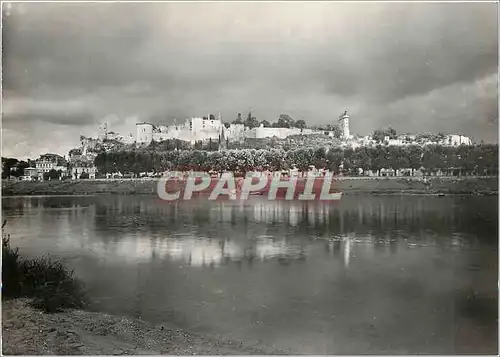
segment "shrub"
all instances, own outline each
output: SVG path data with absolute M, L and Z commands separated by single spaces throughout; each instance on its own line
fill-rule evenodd
M 74 272 L 70 270 L 60 261 L 54 261 L 49 258 L 44 257 L 35 259 L 25 259 L 20 256 L 17 248 L 13 249 L 10 245 L 9 236 L 4 234 L 2 238 L 3 242 L 2 247 L 2 295 L 6 298 L 16 298 L 23 297 L 32 298 L 32 305 L 37 308 L 49 313 L 61 311 L 66 308 L 83 308 L 86 302 L 86 298 L 83 290 L 83 286 L 74 276 Z

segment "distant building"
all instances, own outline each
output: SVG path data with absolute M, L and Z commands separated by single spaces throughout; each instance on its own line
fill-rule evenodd
M 40 158 L 35 161 L 35 167 L 37 171 L 37 175 L 42 178 L 44 173 L 47 173 L 53 170 L 62 172 L 62 176 L 65 176 L 67 171 L 67 163 L 64 157 L 56 154 L 45 154 L 40 156 Z
M 80 160 L 73 162 L 71 165 L 71 177 L 73 180 L 83 178 L 82 175 L 84 174 L 88 174 L 88 179 L 95 179 L 97 171 L 97 170 L 94 164 L 90 161 L 85 161 Z
M 24 171 L 25 176 L 30 177 L 30 180 L 34 178 L 38 178 L 39 176 L 39 172 L 37 168 L 35 167 L 27 167 L 29 168 L 25 168 Z
M 451 135 L 447 135 L 445 139 L 443 144 L 446 145 L 454 146 L 465 145 L 472 145 L 472 143 L 471 139 L 462 135 L 450 134 Z
M 228 142 L 243 141 L 247 139 L 258 139 L 271 138 L 284 139 L 290 136 L 323 134 L 334 138 L 334 131 L 316 130 L 308 128 L 281 128 L 260 126 L 252 128 L 246 127 L 242 124 L 231 124 L 226 127 L 219 116 L 210 115 L 203 118 L 196 117 L 186 121 L 183 125 L 162 126 L 144 122 L 136 124 L 136 144 L 148 144 L 152 141 L 162 141 L 168 139 L 178 139 L 193 144 L 200 141 L 220 140 L 221 136 Z M 346 111 L 338 118 L 342 146 L 353 147 L 380 145 L 402 146 L 409 145 L 426 145 L 437 144 L 449 146 L 472 145 L 472 141 L 463 135 L 425 134 L 406 134 L 393 138 L 387 137 L 380 142 L 371 136 L 360 137 L 351 135 L 350 130 L 350 116 Z
M 229 129 L 225 127 L 219 115 L 217 118 L 212 113 L 209 116 L 204 118 L 196 117 L 186 121 L 183 125 L 172 125 L 168 126 L 160 125 L 154 125 L 150 123 L 142 122 L 136 124 L 136 144 L 148 144 L 154 141 L 161 141 L 169 139 L 176 139 L 189 142 L 193 144 L 200 141 L 206 141 L 213 140 L 218 141 L 223 131 L 225 137 L 232 141 L 233 136 L 238 137 L 244 129 L 244 125 L 236 126 L 231 125 Z

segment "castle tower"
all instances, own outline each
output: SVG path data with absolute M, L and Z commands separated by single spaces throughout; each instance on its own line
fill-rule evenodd
M 339 118 L 341 133 L 341 138 L 344 139 L 348 139 L 350 136 L 349 125 L 349 121 L 350 117 L 346 110 L 343 115 L 342 114 Z

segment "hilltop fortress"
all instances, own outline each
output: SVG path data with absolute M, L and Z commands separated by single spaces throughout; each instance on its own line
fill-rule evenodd
M 80 155 L 84 157 L 91 156 L 102 149 L 106 151 L 111 148 L 124 147 L 129 145 L 140 146 L 148 145 L 153 141 L 158 142 L 175 139 L 183 141 L 192 145 L 201 142 L 218 142 L 220 150 L 226 148 L 227 143 L 243 143 L 249 139 L 264 139 L 269 138 L 284 139 L 294 136 L 311 136 L 312 141 L 314 136 L 321 135 L 324 141 L 331 137 L 332 144 L 340 146 L 353 148 L 365 146 L 384 145 L 396 146 L 437 144 L 447 146 L 472 145 L 472 139 L 459 134 L 426 133 L 414 134 L 397 134 L 394 130 L 379 130 L 370 135 L 362 136 L 351 134 L 350 127 L 351 116 L 346 111 L 336 119 L 337 125 L 328 125 L 323 129 L 317 129 L 302 127 L 293 127 L 293 123 L 287 127 L 265 126 L 261 123 L 255 127 L 251 128 L 241 123 L 224 123 L 219 115 L 210 114 L 205 117 L 194 117 L 181 124 L 164 125 L 145 122 L 136 123 L 136 133 L 124 136 L 109 130 L 106 123 L 101 125 L 99 137 L 93 138 L 81 137 Z
M 223 123 L 219 114 L 216 119 L 215 115 L 210 114 L 209 116 L 204 118 L 196 117 L 186 120 L 184 124 L 180 125 L 173 124 L 168 126 L 162 125 L 156 125 L 146 122 L 136 123 L 136 144 L 148 144 L 152 141 L 160 141 L 170 139 L 177 139 L 189 142 L 192 144 L 199 141 L 216 140 L 218 141 L 227 140 L 231 142 L 242 141 L 246 138 L 251 138 L 258 139 L 275 137 L 281 139 L 294 135 L 303 135 L 322 134 L 334 137 L 334 131 L 317 130 L 302 128 L 294 128 L 264 127 L 263 123 L 260 126 L 252 128 L 247 127 L 243 124 Z M 349 139 L 349 116 L 346 111 L 341 118 L 342 138 Z
M 136 136 L 135 141 L 136 145 L 146 145 L 154 141 L 158 142 L 169 139 L 177 139 L 195 144 L 196 142 L 217 141 L 223 145 L 227 142 L 243 142 L 247 139 L 257 139 L 272 138 L 283 139 L 296 135 L 324 135 L 332 138 L 336 137 L 340 139 L 342 147 L 354 147 L 369 146 L 381 144 L 399 146 L 437 144 L 447 146 L 472 145 L 472 139 L 459 134 L 404 134 L 379 137 L 373 135 L 361 136 L 350 134 L 350 116 L 346 110 L 338 119 L 338 130 L 336 134 L 334 130 L 320 130 L 308 128 L 287 127 L 266 127 L 262 124 L 251 129 L 243 124 L 223 123 L 219 114 L 216 118 L 212 113 L 206 117 L 196 117 L 186 120 L 184 124 L 180 125 L 175 124 L 167 126 L 142 122 L 136 124 Z

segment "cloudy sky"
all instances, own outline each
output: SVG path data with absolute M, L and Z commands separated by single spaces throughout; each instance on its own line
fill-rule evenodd
M 461 133 L 479 141 L 498 142 L 497 67 L 497 3 L 372 3 L 233 3 L 72 3 L 31 3 L 3 4 L 3 156 L 35 157 L 44 152 L 66 153 L 78 144 L 80 134 L 96 136 L 99 124 L 106 121 L 110 129 L 125 134 L 135 131 L 135 122 L 144 120 L 164 123 L 221 111 L 222 119 L 231 122 L 239 111 L 245 115 L 250 110 L 260 120 L 274 121 L 282 112 L 311 124 L 334 123 L 345 109 L 352 114 L 351 131 L 365 135 L 377 128 L 392 126 L 399 132 L 444 132 Z

